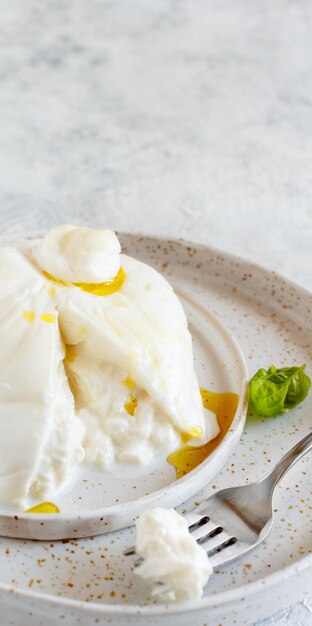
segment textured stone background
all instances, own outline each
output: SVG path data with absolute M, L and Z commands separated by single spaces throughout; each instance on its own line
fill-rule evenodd
M 2 0 L 0 7 L 0 201 L 1 231 L 13 235 L 65 222 L 107 226 L 115 229 L 183 237 L 206 243 L 252 259 L 280 271 L 312 290 L 312 207 L 311 196 L 312 170 L 312 5 L 310 0 L 121 0 L 56 0 L 47 3 L 36 0 Z M 312 626 L 312 599 L 263 622 L 260 626 Z

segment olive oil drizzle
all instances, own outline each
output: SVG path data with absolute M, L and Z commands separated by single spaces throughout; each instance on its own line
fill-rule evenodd
M 229 429 L 234 418 L 238 404 L 239 398 L 237 394 L 229 392 L 225 393 L 217 393 L 201 389 L 202 402 L 204 407 L 215 413 L 219 424 L 220 430 L 219 434 L 212 440 L 203 445 L 197 446 L 183 445 L 168 456 L 167 461 L 175 467 L 176 473 L 178 479 L 184 476 L 195 468 L 206 459 L 219 444 Z M 185 438 L 182 434 L 181 440 L 185 442 Z
M 54 503 L 48 502 L 44 502 L 30 508 L 25 511 L 25 513 L 42 514 L 51 514 L 60 513 L 60 509 Z
M 71 283 L 55 277 L 44 271 L 43 274 L 49 281 L 54 282 L 63 286 L 80 288 L 83 291 L 91 293 L 95 295 L 102 296 L 106 296 L 111 294 L 119 290 L 122 286 L 126 278 L 126 274 L 123 268 L 121 266 L 117 274 L 112 280 L 100 283 L 93 283 L 79 282 Z

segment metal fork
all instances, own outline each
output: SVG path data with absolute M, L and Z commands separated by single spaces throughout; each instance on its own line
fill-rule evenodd
M 272 528 L 274 515 L 272 502 L 275 488 L 287 471 L 305 454 L 312 449 L 312 431 L 286 453 L 272 471 L 262 479 L 250 484 L 224 489 L 214 494 L 185 516 L 189 524 L 189 530 L 198 543 L 205 548 L 213 568 L 225 565 L 251 551 L 267 538 Z M 124 552 L 125 555 L 135 554 L 135 547 L 131 547 Z M 134 566 L 139 565 L 143 560 L 139 558 L 135 561 Z

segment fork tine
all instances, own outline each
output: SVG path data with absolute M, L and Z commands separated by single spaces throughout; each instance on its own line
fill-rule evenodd
M 199 528 L 209 522 L 210 518 L 208 516 L 204 516 L 199 519 L 191 524 L 190 524 L 188 528 L 191 533 Z
M 221 567 L 224 565 L 229 563 L 239 557 L 243 554 L 249 551 L 247 548 L 252 549 L 252 547 L 248 546 L 243 542 L 238 541 L 231 537 L 228 540 L 219 546 L 207 552 L 212 568 Z
M 215 524 L 211 521 L 210 521 L 196 529 L 195 531 L 191 532 L 192 536 L 200 545 L 209 539 L 214 537 L 222 532 L 223 528 L 219 525 Z
M 207 533 L 206 533 L 202 536 L 196 539 L 197 543 L 200 545 L 204 544 L 209 541 L 209 546 L 213 543 L 217 542 L 217 544 L 222 543 L 222 539 L 220 539 L 219 535 L 221 534 L 225 534 L 222 528 L 223 527 L 218 526 L 216 527 L 215 527 Z
M 237 543 L 237 539 L 234 537 L 229 537 L 225 539 L 222 542 L 215 546 L 207 550 L 208 557 L 210 558 L 216 554 Z

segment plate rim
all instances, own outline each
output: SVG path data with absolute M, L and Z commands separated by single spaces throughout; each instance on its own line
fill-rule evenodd
M 60 597 L 53 594 L 42 593 L 22 588 L 14 587 L 0 581 L 0 591 L 6 592 L 13 596 L 20 596 L 31 600 L 35 600 L 42 604 L 52 603 L 54 605 L 66 608 L 77 609 L 100 615 L 149 616 L 178 615 L 182 613 L 198 612 L 203 609 L 228 605 L 230 603 L 254 596 L 265 589 L 287 581 L 296 575 L 312 568 L 312 553 L 304 556 L 292 563 L 266 576 L 240 586 L 208 596 L 196 601 L 171 605 L 145 605 L 135 604 L 131 605 L 90 602 L 66 597 Z M 252 270 L 257 270 L 267 275 L 283 281 L 305 297 L 312 298 L 312 291 L 279 272 L 242 256 L 228 252 L 216 247 L 186 239 L 147 234 L 140 232 L 131 232 L 115 231 L 124 237 L 137 238 L 142 237 L 151 241 L 156 240 L 162 242 L 178 244 L 182 247 L 192 246 L 213 255 L 221 255 L 229 261 L 239 262 Z M 24 239 L 41 235 L 42 231 L 38 232 L 23 233 Z M 8 242 L 12 241 L 12 236 L 3 238 Z
M 263 591 L 269 587 L 271 588 L 290 579 L 293 574 L 297 575 L 307 570 L 312 563 L 312 554 L 302 557 L 296 564 L 291 564 L 267 576 L 246 584 L 239 587 L 208 596 L 196 601 L 191 601 L 174 604 L 143 605 L 137 604 L 133 605 L 111 604 L 90 601 L 88 602 L 72 598 L 57 596 L 52 594 L 35 592 L 27 589 L 11 587 L 9 584 L 0 582 L 0 592 L 4 591 L 8 593 L 12 596 L 20 596 L 32 600 L 38 600 L 43 604 L 52 603 L 53 605 L 62 607 L 83 610 L 87 613 L 101 614 L 113 616 L 118 615 L 129 616 L 149 616 L 178 615 L 182 613 L 198 612 L 205 609 L 222 607 L 231 603 L 242 601 L 255 595 L 259 591 Z M 309 560 L 308 567 L 305 566 Z

